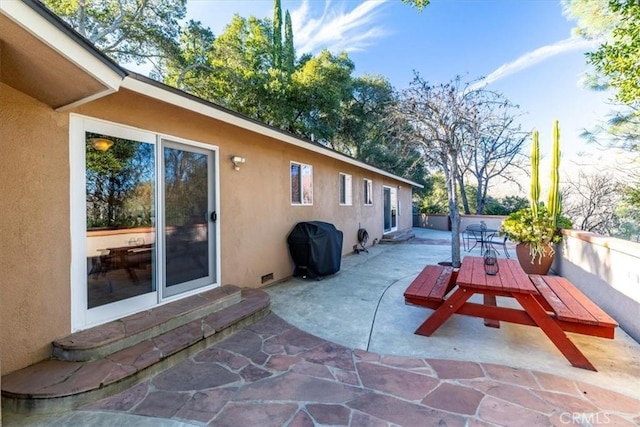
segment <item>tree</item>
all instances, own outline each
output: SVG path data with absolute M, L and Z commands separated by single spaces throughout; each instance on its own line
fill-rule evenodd
M 416 8 L 420 11 L 422 11 L 430 2 L 430 0 L 402 0 L 403 3 L 408 4 Z
M 635 1 L 609 0 L 609 10 L 618 16 L 618 20 L 612 31 L 612 38 L 600 46 L 596 52 L 586 54 L 589 62 L 595 66 L 597 72 L 606 76 L 609 81 L 609 85 L 617 90 L 616 98 L 626 104 L 635 104 L 640 102 L 640 68 L 638 64 L 640 60 L 640 2 Z
M 460 167 L 460 153 L 466 149 L 469 139 L 470 125 L 476 117 L 478 109 L 476 104 L 477 90 L 472 90 L 457 77 L 445 84 L 431 85 L 416 73 L 408 88 L 400 93 L 397 105 L 399 113 L 406 117 L 410 125 L 406 137 L 420 145 L 423 156 L 428 163 L 439 168 L 444 175 L 448 198 L 448 207 L 452 225 L 452 235 L 456 236 L 460 235 L 460 217 L 458 209 L 458 187 Z M 460 266 L 460 239 L 452 239 L 452 263 L 455 268 Z
M 435 214 L 448 214 L 448 199 L 446 185 L 444 175 L 441 173 L 434 173 L 426 179 L 425 192 L 426 194 L 419 200 L 419 209 L 420 213 Z
M 160 58 L 176 55 L 177 50 L 177 40 L 180 29 L 179 21 L 186 16 L 186 0 L 99 0 L 89 1 L 67 0 L 45 0 L 45 4 L 54 12 L 107 55 L 120 62 L 141 64 L 148 61 L 158 66 Z
M 295 69 L 295 62 L 296 58 L 294 44 L 294 36 L 293 34 L 291 17 L 288 9 L 285 14 L 285 26 L 284 33 L 285 37 L 282 55 L 282 66 L 284 71 L 289 75 L 291 75 Z
M 215 38 L 210 29 L 203 27 L 200 21 L 196 21 L 190 20 L 182 30 L 180 38 L 179 54 L 165 60 L 166 75 L 165 82 L 178 88 L 189 92 L 200 97 L 205 97 L 208 91 L 207 84 L 207 74 L 213 71 L 210 65 L 214 55 L 213 45 Z
M 635 152 L 639 151 L 636 141 L 640 132 L 640 70 L 637 65 L 640 60 L 640 3 L 632 1 L 608 0 L 563 0 L 563 13 L 577 21 L 577 26 L 574 30 L 575 34 L 588 39 L 598 39 L 604 41 L 597 51 L 586 54 L 588 62 L 595 66 L 595 74 L 590 75 L 587 84 L 595 90 L 615 89 L 618 104 L 613 106 L 615 110 L 606 123 L 586 132 L 584 136 L 595 141 L 608 140 L 603 145 Z
M 562 195 L 563 205 L 563 212 L 573 223 L 575 228 L 604 235 L 613 235 L 619 224 L 619 219 L 616 212 L 617 207 L 622 199 L 621 187 L 611 174 L 587 174 L 580 172 L 577 178 L 568 179 Z
M 258 19 L 254 17 L 245 18 L 235 15 L 223 33 L 216 38 L 213 45 L 214 54 L 208 65 L 213 70 L 207 76 L 208 93 L 204 94 L 205 99 L 213 101 L 233 110 L 269 123 L 274 119 L 270 101 L 271 96 L 268 92 L 269 82 L 269 70 L 273 68 L 272 55 L 271 27 L 268 21 Z
M 335 55 L 325 49 L 317 55 L 312 57 L 302 64 L 291 76 L 291 92 L 290 105 L 293 109 L 292 119 L 288 124 L 287 129 L 326 144 L 330 144 L 334 137 L 341 121 L 341 104 L 351 96 L 351 74 L 354 68 L 354 64 L 345 52 Z
M 523 209 L 529 206 L 529 199 L 519 196 L 507 196 L 497 200 L 491 197 L 487 197 L 485 213 L 488 215 L 508 215 L 513 212 Z
M 273 62 L 274 68 L 278 69 L 282 68 L 283 51 L 282 36 L 282 13 L 281 4 L 280 0 L 274 0 L 273 21 Z
M 352 80 L 350 97 L 342 102 L 341 122 L 337 136 L 332 142 L 332 147 L 361 160 L 369 157 L 371 147 L 381 143 L 387 128 L 383 122 L 387 113 L 386 109 L 389 103 L 393 101 L 393 88 L 388 80 L 384 76 L 366 75 Z
M 475 196 L 476 214 L 483 214 L 490 186 L 493 179 L 499 176 L 508 180 L 513 180 L 508 171 L 520 166 L 524 158 L 521 151 L 527 135 L 516 122 L 518 116 L 515 111 L 517 107 L 500 94 L 492 91 L 483 90 L 475 92 L 476 113 L 470 121 L 468 126 L 470 131 L 463 134 L 470 138 L 460 153 L 461 163 L 461 170 L 459 174 L 459 185 L 461 189 L 465 188 L 465 175 L 469 175 L 475 182 L 476 191 Z M 470 210 L 465 191 L 461 191 L 461 196 L 465 213 L 469 214 Z

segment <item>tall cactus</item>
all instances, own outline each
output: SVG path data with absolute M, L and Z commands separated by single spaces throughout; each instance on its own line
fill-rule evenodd
M 539 148 L 539 133 L 537 130 L 533 132 L 533 136 L 531 158 L 531 210 L 534 218 L 537 217 L 540 193 L 539 170 L 540 153 Z
M 557 225 L 557 220 L 561 210 L 561 203 L 559 191 L 559 172 L 560 154 L 559 141 L 560 137 L 558 120 L 555 120 L 553 130 L 553 143 L 552 156 L 551 179 L 551 185 L 548 197 L 548 209 L 554 225 Z

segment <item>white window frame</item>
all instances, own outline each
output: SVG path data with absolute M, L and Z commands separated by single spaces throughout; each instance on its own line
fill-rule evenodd
M 313 205 L 313 166 L 311 165 L 291 160 L 289 169 L 290 185 L 290 201 L 292 206 L 309 206 Z M 299 187 L 300 193 L 298 194 L 299 200 L 293 200 L 293 176 L 291 172 L 294 165 L 299 166 L 300 176 L 300 180 Z
M 351 206 L 353 202 L 353 190 L 352 175 L 340 172 L 339 175 L 339 204 L 342 206 Z
M 364 178 L 363 181 L 363 204 L 366 206 L 373 206 L 373 181 L 370 179 Z

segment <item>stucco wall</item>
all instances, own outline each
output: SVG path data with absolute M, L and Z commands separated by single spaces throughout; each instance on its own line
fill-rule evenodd
M 608 313 L 617 320 L 622 328 L 637 341 L 640 342 L 640 244 L 623 240 L 601 236 L 591 233 L 572 230 L 563 230 L 564 238 L 562 244 L 556 246 L 556 252 L 552 269 L 560 275 L 568 279 Z
M 64 114 L 60 114 L 7 86 L 0 84 L 0 122 L 2 126 L 0 144 L 0 210 L 0 295 L 2 319 L 1 337 L 2 373 L 8 372 L 50 356 L 50 341 L 67 334 L 70 328 L 70 271 L 68 117 Z
M 383 184 L 398 187 L 401 210 L 398 229 L 411 228 L 411 186 L 393 180 L 315 153 L 234 127 L 207 117 L 187 112 L 171 105 L 158 102 L 129 91 L 121 91 L 78 109 L 77 113 L 147 130 L 171 135 L 218 146 L 220 150 L 220 196 L 219 219 L 221 227 L 222 282 L 251 287 L 262 286 L 261 277 L 272 272 L 276 281 L 289 277 L 293 270 L 286 243 L 286 236 L 298 221 L 320 220 L 334 223 L 344 233 L 343 254 L 349 253 L 357 242 L 357 230 L 360 225 L 368 230 L 371 240 L 382 237 Z M 291 206 L 289 171 L 291 161 L 313 165 L 313 206 Z M 353 190 L 353 206 L 339 206 L 339 172 L 352 174 Z M 373 179 L 373 206 L 363 206 L 362 178 Z M 235 172 L 229 158 L 234 155 L 244 157 L 247 161 Z
M 382 237 L 383 217 L 383 185 L 397 187 L 400 204 L 399 230 L 411 228 L 411 189 L 409 185 L 312 152 L 223 123 L 125 90 L 117 93 L 83 106 L 71 112 L 120 124 L 218 146 L 219 151 L 221 268 L 223 283 L 257 288 L 289 277 L 294 269 L 286 243 L 286 236 L 297 221 L 326 220 L 344 232 L 343 253 L 348 254 L 357 242 L 357 228 L 367 227 L 371 240 Z M 2 251 L 0 255 L 0 290 L 2 294 L 2 373 L 7 373 L 49 357 L 51 341 L 70 333 L 70 268 L 71 256 L 69 198 L 69 114 L 56 112 L 4 85 L 0 102 L 3 154 L 0 158 L 0 191 Z M 313 165 L 314 206 L 291 206 L 289 174 L 291 160 Z M 353 206 L 339 206 L 339 172 L 353 175 Z M 373 206 L 363 206 L 362 178 L 373 179 Z M 245 156 L 246 162 L 235 172 L 229 158 L 233 155 Z M 263 284 L 260 277 L 273 272 L 273 280 Z

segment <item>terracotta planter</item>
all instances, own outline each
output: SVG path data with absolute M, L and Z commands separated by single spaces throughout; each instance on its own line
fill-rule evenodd
M 553 261 L 553 254 L 550 246 L 545 246 L 544 254 L 540 260 L 537 256 L 533 263 L 530 253 L 529 245 L 526 243 L 520 243 L 516 245 L 516 252 L 518 260 L 523 270 L 528 274 L 547 275 Z

